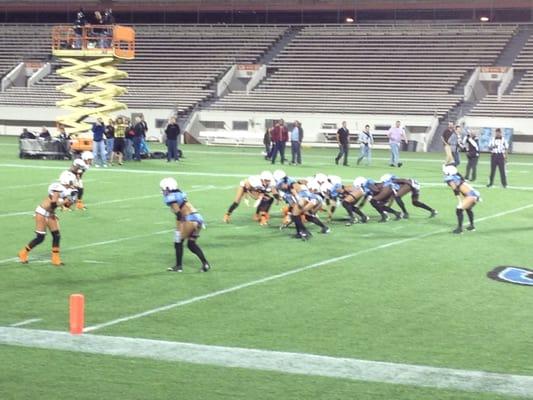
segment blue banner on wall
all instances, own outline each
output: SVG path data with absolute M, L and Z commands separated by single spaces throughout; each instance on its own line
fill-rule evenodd
M 494 135 L 495 128 L 489 128 L 485 127 L 480 129 L 479 137 L 479 141 L 480 151 L 486 152 L 489 151 L 489 144 L 491 139 Z M 511 151 L 512 145 L 513 128 L 503 128 L 502 131 L 504 137 L 509 145 L 509 148 Z

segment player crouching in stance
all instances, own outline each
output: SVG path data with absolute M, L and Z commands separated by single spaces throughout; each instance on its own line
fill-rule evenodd
M 200 272 L 206 272 L 211 268 L 201 249 L 196 242 L 200 234 L 200 231 L 204 225 L 204 221 L 202 217 L 187 199 L 187 194 L 179 190 L 177 182 L 174 178 L 164 178 L 160 183 L 161 191 L 163 195 L 165 204 L 170 207 L 171 211 L 176 215 L 176 226 L 174 246 L 175 247 L 176 263 L 174 267 L 167 268 L 170 272 L 183 272 L 182 262 L 183 256 L 183 241 L 187 239 L 187 246 L 191 252 L 195 254 L 200 260 L 202 264 Z
M 48 195 L 35 210 L 35 219 L 36 227 L 35 229 L 36 237 L 23 248 L 19 251 L 18 256 L 21 263 L 28 263 L 29 253 L 32 249 L 44 241 L 47 228 L 52 236 L 52 250 L 51 261 L 53 265 L 58 266 L 63 265 L 60 256 L 60 229 L 58 219 L 55 213 L 56 207 L 61 206 L 70 207 L 76 200 L 77 192 L 74 187 L 76 180 L 75 175 L 68 171 L 61 173 L 59 183 L 52 183 L 48 189 Z
M 269 218 L 269 210 L 274 200 L 273 195 L 277 197 L 274 186 L 274 178 L 271 172 L 267 171 L 263 171 L 259 176 L 255 175 L 241 181 L 234 200 L 223 217 L 223 221 L 227 223 L 231 223 L 231 215 L 233 212 L 239 205 L 242 199 L 246 196 L 248 196 L 255 200 L 256 212 L 253 219 L 259 221 L 260 225 L 267 225 Z
M 406 209 L 402 197 L 410 192 L 411 194 L 412 205 L 416 207 L 424 209 L 430 212 L 430 218 L 434 217 L 438 214 L 437 211 L 419 200 L 420 194 L 420 184 L 414 179 L 403 179 L 390 174 L 385 174 L 380 179 L 384 186 L 388 186 L 392 188 L 394 199 L 401 209 L 402 211 L 402 217 L 405 219 L 409 218 L 409 214 Z
M 472 209 L 477 202 L 481 201 L 480 193 L 472 188 L 458 172 L 455 166 L 448 165 L 443 167 L 444 176 L 444 180 L 453 191 L 458 200 L 458 204 L 456 210 L 458 224 L 457 228 L 452 232 L 456 234 L 461 234 L 463 231 L 463 220 L 464 216 L 462 212 L 466 211 L 469 221 L 469 225 L 466 229 L 470 231 L 475 231 L 474 220 L 474 214 Z
M 83 180 L 82 178 L 84 173 L 89 169 L 92 164 L 94 156 L 92 152 L 88 151 L 84 151 L 81 155 L 81 159 L 76 159 L 68 171 L 72 172 L 76 177 L 76 181 L 75 186 L 78 191 L 78 198 L 76 204 L 76 209 L 81 210 L 86 210 L 86 207 L 83 201 L 84 189 Z

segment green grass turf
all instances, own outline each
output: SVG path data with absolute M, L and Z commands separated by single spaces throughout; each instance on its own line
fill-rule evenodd
M 488 156 L 482 156 L 475 185 L 485 200 L 475 207 L 477 231 L 454 237 L 456 199 L 442 182 L 440 154 L 402 153 L 404 167 L 394 170 L 388 166 L 387 151 L 375 151 L 371 167 L 343 167 L 333 165 L 334 149 L 304 149 L 304 166 L 284 166 L 288 175 L 307 176 L 319 172 L 339 175 L 349 181 L 359 174 L 376 179 L 388 171 L 423 182 L 421 200 L 440 210 L 437 219 L 427 219 L 427 213 L 406 203 L 412 218 L 378 225 L 375 211 L 364 207 L 373 219 L 368 225 L 343 226 L 344 210 L 340 208 L 329 235 L 320 235 L 313 226 L 314 238 L 306 243 L 289 238 L 292 230 L 278 231 L 279 207 L 273 209 L 271 226 L 264 228 L 251 221 L 252 209 L 240 204 L 230 225 L 220 222 L 241 179 L 271 166 L 262 159 L 259 149 L 184 146 L 186 158 L 179 164 L 150 160 L 104 170 L 91 169 L 85 176 L 87 211 L 60 214 L 64 268 L 53 268 L 48 262 L 51 238 L 32 252 L 29 266 L 10 262 L 0 263 L 0 325 L 4 326 L 32 318 L 42 318 L 30 328 L 68 330 L 68 295 L 79 291 L 87 297 L 87 325 L 93 325 L 270 276 L 333 258 L 406 239 L 404 243 L 373 250 L 350 258 L 214 298 L 101 329 L 94 333 L 359 358 L 506 373 L 533 375 L 530 309 L 533 305 L 532 289 L 488 280 L 486 273 L 498 265 L 515 265 L 533 268 L 530 249 L 533 207 L 494 218 L 499 213 L 532 205 L 532 157 L 512 155 L 509 167 L 510 189 L 485 188 L 488 172 Z M 52 389 L 61 378 L 59 371 L 69 370 L 73 359 L 86 360 L 89 373 L 87 388 L 101 376 L 107 376 L 98 385 L 116 396 L 124 390 L 128 398 L 150 398 L 151 389 L 165 393 L 159 382 L 169 377 L 181 380 L 168 385 L 169 390 L 186 390 L 186 398 L 239 398 L 238 381 L 247 381 L 242 394 L 254 398 L 283 398 L 281 390 L 309 393 L 298 398 L 352 398 L 355 391 L 359 398 L 497 398 L 486 395 L 461 393 L 459 397 L 448 391 L 294 376 L 140 360 L 129 360 L 1 346 L 0 355 L 7 380 L 0 380 L 0 388 L 19 393 L 20 397 L 59 398 Z M 32 215 L 7 215 L 32 211 L 45 195 L 48 186 L 70 162 L 17 159 L 16 139 L 1 137 L 0 142 L 0 222 L 3 237 L 0 260 L 11 258 L 34 236 Z M 198 260 L 185 250 L 185 273 L 177 275 L 164 272 L 173 262 L 173 220 L 159 193 L 158 182 L 165 176 L 174 176 L 209 224 L 199 241 L 214 269 L 209 274 L 198 274 Z M 42 390 L 27 388 L 23 376 L 29 374 L 42 384 Z M 41 367 L 48 357 L 54 360 L 52 369 Z M 201 397 L 195 385 L 201 386 L 210 395 Z M 93 244 L 119 239 L 115 244 Z M 130 380 L 142 384 L 125 387 Z

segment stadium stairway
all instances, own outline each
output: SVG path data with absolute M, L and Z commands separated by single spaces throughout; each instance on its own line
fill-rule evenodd
M 499 56 L 496 60 L 494 64 L 496 66 L 512 66 L 518 56 L 524 47 L 531 34 L 533 31 L 531 26 L 521 25 L 518 29 L 517 33 L 513 35 Z
M 266 65 L 270 64 L 273 59 L 284 49 L 286 45 L 290 43 L 295 36 L 299 33 L 302 27 L 297 26 L 293 26 L 288 28 L 285 32 L 263 56 L 259 59 L 258 63 L 261 64 L 266 64 Z

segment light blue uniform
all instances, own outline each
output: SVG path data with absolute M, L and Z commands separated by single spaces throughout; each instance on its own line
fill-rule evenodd
M 170 207 L 174 202 L 181 208 L 187 201 L 187 193 L 179 191 L 175 191 L 164 195 L 164 201 L 166 205 Z M 201 227 L 205 225 L 203 217 L 197 212 L 192 213 L 187 215 L 180 220 L 188 222 L 194 222 L 198 223 Z

